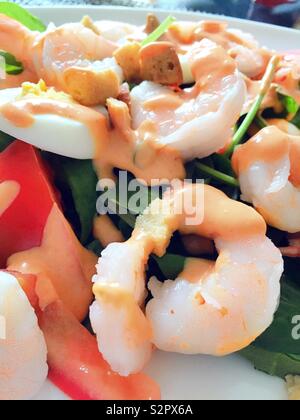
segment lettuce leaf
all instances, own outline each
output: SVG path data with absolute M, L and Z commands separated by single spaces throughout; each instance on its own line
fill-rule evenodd
M 300 375 L 300 355 L 296 355 L 273 352 L 264 349 L 253 345 L 240 352 L 241 355 L 251 362 L 252 362 L 255 368 L 272 376 L 276 376 L 284 379 L 288 375 Z
M 270 328 L 249 347 L 239 353 L 254 364 L 255 368 L 271 375 L 283 378 L 289 374 L 300 375 L 300 340 L 293 338 L 292 331 L 295 325 L 292 322 L 294 317 L 300 315 L 300 282 L 299 277 L 300 259 L 286 259 L 285 272 L 282 281 L 282 291 L 280 303 L 277 313 L 275 315 L 274 321 Z
M 46 27 L 42 21 L 22 7 L 14 3 L 8 2 L 0 2 L 0 14 L 3 14 L 19 22 L 25 26 L 29 29 L 35 31 L 44 32 L 46 29 Z
M 298 110 L 299 110 L 299 106 L 297 102 L 293 97 L 279 93 L 279 98 L 287 113 L 288 114 L 297 114 Z
M 13 55 L 5 51 L 1 50 L 0 51 L 0 56 L 2 56 L 5 60 L 5 70 L 8 75 L 17 75 L 21 74 L 24 70 L 23 64 L 16 59 Z
M 154 261 L 156 262 L 159 268 L 165 279 L 169 279 L 173 280 L 177 278 L 179 274 L 183 271 L 185 265 L 186 259 L 186 257 L 180 255 L 170 254 L 164 254 L 166 255 L 160 258 L 153 256 Z
M 255 342 L 255 345 L 269 351 L 281 353 L 294 354 L 299 354 L 300 359 L 300 340 L 295 340 L 292 336 L 293 323 L 292 322 L 294 317 L 300 314 L 300 288 L 293 283 L 287 280 L 286 276 L 283 276 L 281 298 L 280 305 L 274 319 L 274 321 L 270 328 Z
M 15 139 L 7 134 L 0 131 L 0 152 L 3 152 Z
M 43 156 L 52 168 L 55 175 L 55 182 L 61 193 L 65 215 L 72 225 L 81 243 L 85 245 L 89 243 L 93 228 L 93 222 L 96 212 L 96 205 L 97 195 L 96 188 L 98 180 L 91 160 L 79 160 L 62 157 L 51 153 L 44 153 Z

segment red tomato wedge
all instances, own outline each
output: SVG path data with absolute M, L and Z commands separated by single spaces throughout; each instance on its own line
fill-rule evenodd
M 76 400 L 151 400 L 160 398 L 160 392 L 158 386 L 150 378 L 143 374 L 132 375 L 126 378 L 120 376 L 112 371 L 99 352 L 96 340 L 77 320 L 70 312 L 66 310 L 61 302 L 54 302 L 45 309 L 40 316 L 40 324 L 45 336 L 48 348 L 49 358 L 50 373 L 49 377 L 55 385 L 72 398 Z
M 15 181 L 20 187 L 20 192 L 16 198 L 4 213 L 0 216 L 0 267 L 5 268 L 7 258 L 14 253 L 40 245 L 42 238 L 44 228 L 50 212 L 55 201 L 55 194 L 47 178 L 46 171 L 37 151 L 31 146 L 19 141 L 16 141 L 0 154 L 0 184 L 5 181 Z
M 48 361 L 50 369 L 49 377 L 54 384 L 74 400 L 151 400 L 160 398 L 160 391 L 158 385 L 150 378 L 144 374 L 138 374 L 127 377 L 122 377 L 112 371 L 99 352 L 95 337 L 89 333 L 65 307 L 59 300 L 52 303 L 39 314 L 40 325 L 45 337 L 48 349 Z
M 46 307 L 52 299 L 53 295 L 53 288 L 68 309 L 81 321 L 86 317 L 93 297 L 92 292 L 92 277 L 96 270 L 97 257 L 92 253 L 82 247 L 58 206 L 54 203 L 44 227 L 42 240 L 40 246 L 21 252 L 15 254 L 8 259 L 8 270 L 36 275 L 38 279 L 38 288 L 43 293 L 39 293 L 41 307 Z M 50 282 L 53 287 L 52 290 L 48 286 Z
M 40 281 L 34 275 L 26 275 L 13 271 L 8 271 L 16 277 L 37 314 L 40 326 L 46 339 L 48 353 L 49 379 L 62 391 L 68 396 L 75 400 L 160 400 L 160 388 L 151 378 L 144 374 L 138 374 L 127 377 L 122 377 L 112 371 L 99 352 L 96 339 L 75 317 L 56 296 L 52 294 L 53 299 L 44 310 L 40 309 L 39 303 L 44 291 L 39 285 Z
M 31 146 L 20 141 L 16 141 L 0 155 L 0 186 L 6 187 L 7 182 L 11 182 L 19 188 L 18 193 L 0 215 L 0 267 L 4 268 L 8 265 L 9 270 L 36 275 L 46 283 L 50 281 L 58 295 L 63 301 L 67 308 L 71 310 L 79 320 L 85 319 L 92 299 L 92 286 L 91 279 L 95 271 L 97 257 L 82 247 L 60 209 L 57 203 L 56 194 L 48 178 L 48 172 L 43 163 L 37 150 Z M 52 296 L 48 294 L 49 288 L 39 281 L 40 288 L 44 288 L 43 300 L 46 306 Z M 5 196 L 7 196 L 7 189 L 3 188 L 2 193 L 5 205 Z M 0 205 L 1 203 L 1 189 L 0 191 Z

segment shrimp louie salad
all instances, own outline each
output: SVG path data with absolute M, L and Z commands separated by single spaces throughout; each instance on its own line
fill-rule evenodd
M 259 45 L 254 36 L 233 28 L 223 21 L 179 21 L 172 17 L 161 20 L 154 14 L 145 15 L 145 25 L 139 26 L 117 21 L 99 21 L 85 15 L 80 22 L 47 25 L 19 6 L 9 2 L 0 3 L 0 400 L 32 399 L 48 379 L 73 400 L 156 400 L 161 398 L 159 385 L 143 371 L 156 350 L 192 355 L 199 354 L 221 357 L 237 353 L 252 362 L 254 368 L 287 381 L 290 399 L 300 398 L 300 51 L 274 51 Z

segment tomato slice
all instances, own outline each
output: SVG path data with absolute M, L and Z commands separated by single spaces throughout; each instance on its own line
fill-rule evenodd
M 56 293 L 64 303 L 67 308 L 81 321 L 86 317 L 93 297 L 92 292 L 92 277 L 96 271 L 97 256 L 82 247 L 58 206 L 54 203 L 44 227 L 42 240 L 40 246 L 14 254 L 8 260 L 8 269 L 25 274 L 33 274 L 37 276 L 39 289 L 40 303 L 41 307 L 46 307 Z
M 20 141 L 16 141 L 0 154 L 0 184 L 5 181 L 14 181 L 20 185 L 20 192 L 16 198 L 4 213 L 0 216 L 0 267 L 4 268 L 8 257 L 14 253 L 40 245 L 42 238 L 44 228 L 50 212 L 56 199 L 54 191 L 49 182 L 45 168 L 37 151 L 31 146 Z
M 150 378 L 143 374 L 138 374 L 127 377 L 122 377 L 112 371 L 99 352 L 95 337 L 85 328 L 77 320 L 64 306 L 61 302 L 57 301 L 49 305 L 40 315 L 40 325 L 44 333 L 48 348 L 50 372 L 49 377 L 54 384 L 73 399 L 78 400 L 131 400 L 160 399 L 160 393 L 158 385 Z
M 62 391 L 73 400 L 160 400 L 160 388 L 151 378 L 144 374 L 137 374 L 126 377 L 122 377 L 112 371 L 99 352 L 96 339 L 76 318 L 55 295 L 46 308 L 40 310 L 40 302 L 45 289 L 40 287 L 43 282 L 33 275 L 26 275 L 13 271 L 8 271 L 16 277 L 36 312 L 38 317 L 40 326 L 45 336 L 48 352 L 49 379 Z M 49 290 L 47 295 L 52 295 Z
M 35 309 L 38 317 L 40 326 L 45 336 L 48 351 L 49 379 L 62 391 L 71 398 L 75 400 L 151 400 L 160 398 L 159 386 L 145 374 L 138 374 L 127 377 L 122 377 L 112 371 L 99 352 L 96 339 L 76 318 L 57 297 L 42 310 L 39 306 L 41 289 L 38 285 L 39 281 L 35 276 L 11 272 L 16 277 Z

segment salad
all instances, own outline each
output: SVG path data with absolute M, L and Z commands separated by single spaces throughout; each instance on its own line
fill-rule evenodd
M 255 368 L 286 380 L 291 399 L 300 399 L 300 211 L 300 53 L 296 51 L 272 51 L 259 45 L 253 36 L 218 21 L 181 22 L 170 16 L 162 22 L 153 14 L 147 15 L 143 27 L 115 21 L 96 21 L 86 15 L 81 22 L 47 26 L 16 4 L 0 1 L 0 399 L 29 399 L 37 394 L 47 377 L 68 396 L 76 400 L 125 399 L 160 399 L 160 387 L 143 372 L 155 349 L 186 354 L 202 354 L 220 357 L 237 352 L 252 362 Z

